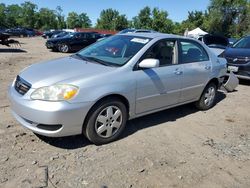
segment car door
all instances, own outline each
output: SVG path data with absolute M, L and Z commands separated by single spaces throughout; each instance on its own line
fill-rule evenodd
M 182 88 L 180 102 L 185 102 L 192 101 L 200 97 L 201 94 L 209 78 L 212 66 L 211 62 L 208 55 L 206 51 L 202 46 L 202 45 L 197 42 L 193 40 L 184 39 L 180 39 L 182 40 L 179 40 L 179 55 L 180 59 L 179 63 L 182 64 L 183 76 L 181 87 Z
M 71 48 L 71 50 L 76 51 L 80 49 L 81 42 L 81 38 L 84 36 L 80 33 L 76 33 L 71 39 L 69 42 L 69 44 Z
M 180 96 L 181 78 L 181 74 L 182 72 L 181 67 L 178 63 L 177 50 L 177 42 L 174 40 L 169 40 L 165 39 L 158 42 L 154 45 L 144 54 L 140 60 L 141 61 L 144 59 L 150 58 L 159 59 L 160 63 L 160 66 L 156 68 L 146 69 L 139 69 L 135 70 L 137 87 L 136 90 L 136 113 L 138 114 L 146 112 L 163 108 L 169 106 L 177 104 L 179 101 Z

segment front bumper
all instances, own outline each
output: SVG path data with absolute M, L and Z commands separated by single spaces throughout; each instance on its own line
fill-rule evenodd
M 78 103 L 60 102 L 53 102 L 34 100 L 26 99 L 29 98 L 21 95 L 15 90 L 13 86 L 10 86 L 8 95 L 11 105 L 12 112 L 17 121 L 22 125 L 27 128 L 38 134 L 51 137 L 58 137 L 74 135 L 81 134 L 84 120 L 88 112 L 92 105 L 91 102 Z M 54 128 L 49 129 L 50 126 Z
M 56 45 L 50 42 L 48 43 L 47 41 L 45 45 L 47 48 L 48 49 L 56 49 L 57 48 Z
M 243 64 L 229 63 L 226 65 L 231 66 L 238 67 L 238 70 L 236 71 L 234 71 L 234 73 L 237 77 L 241 79 L 245 79 L 250 80 L 250 62 Z

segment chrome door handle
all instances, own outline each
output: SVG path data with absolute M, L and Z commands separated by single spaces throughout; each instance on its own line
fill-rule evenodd
M 210 65 L 206 65 L 205 68 L 206 70 L 210 70 L 211 68 L 211 66 Z

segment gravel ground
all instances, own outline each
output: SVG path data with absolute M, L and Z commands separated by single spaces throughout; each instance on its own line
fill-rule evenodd
M 125 132 L 118 141 L 103 146 L 96 146 L 88 142 L 82 135 L 62 138 L 47 138 L 36 135 L 19 125 L 11 115 L 7 93 L 7 87 L 22 69 L 36 62 L 68 55 L 59 53 L 51 52 L 44 46 L 45 40 L 41 38 L 24 38 L 20 40 L 22 47 L 13 49 L 0 45 L 0 102 L 0 187 L 53 187 L 62 188 L 66 187 L 109 188 L 124 188 L 140 187 L 144 188 L 167 187 L 217 188 L 221 187 L 232 188 L 250 188 L 250 82 L 241 82 L 236 91 L 229 93 L 219 91 L 217 103 L 211 110 L 203 112 L 196 110 L 191 104 L 160 112 L 133 120 L 128 122 Z

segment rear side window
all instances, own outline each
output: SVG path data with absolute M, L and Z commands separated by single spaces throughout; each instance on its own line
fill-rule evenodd
M 180 43 L 181 51 L 180 55 L 181 57 L 182 63 L 190 63 L 195 62 L 208 61 L 209 59 L 209 58 L 204 48 L 199 44 L 195 42 L 189 41 L 181 41 Z

